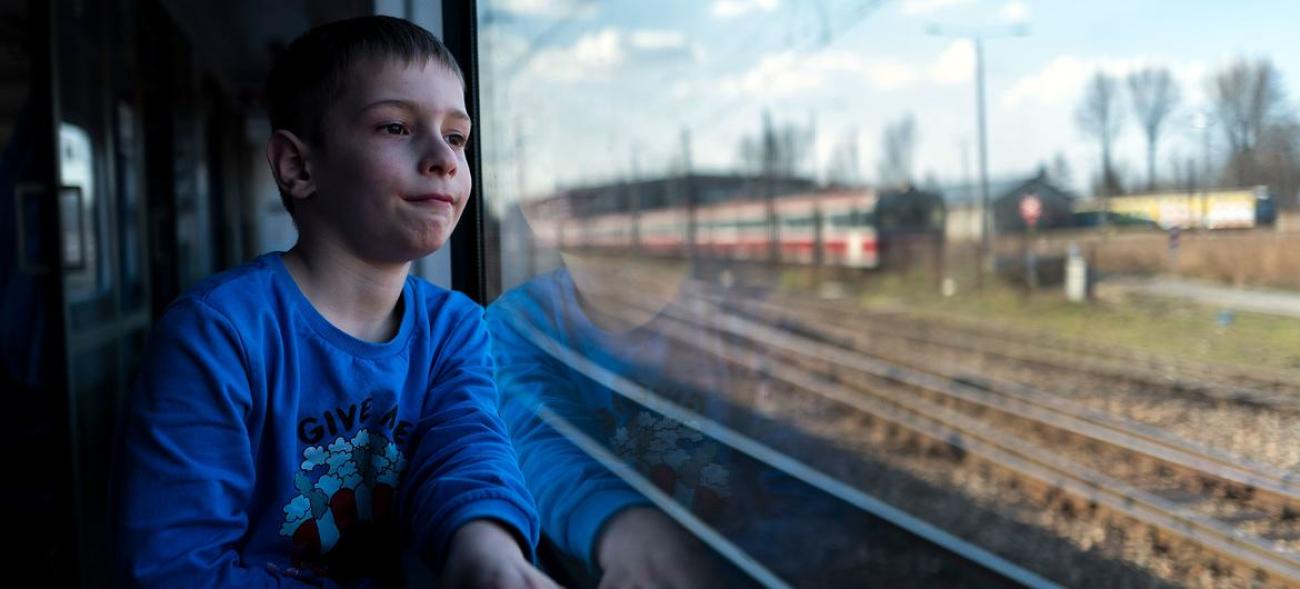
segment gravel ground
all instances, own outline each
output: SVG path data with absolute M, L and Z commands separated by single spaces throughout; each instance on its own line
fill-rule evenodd
M 1063 496 L 1030 486 L 1007 472 L 938 444 L 925 442 L 815 398 L 736 370 L 732 386 L 718 390 L 733 406 L 771 417 L 763 426 L 748 418 L 733 421 L 732 426 L 937 526 L 1069 586 L 1141 587 L 1162 586 L 1217 587 L 1265 587 L 1271 584 L 1192 546 L 1160 535 L 1146 527 Z M 1286 440 L 1286 434 L 1260 430 L 1258 409 L 1222 406 L 1192 399 L 1156 399 L 1138 387 L 1102 386 L 1095 380 L 1069 378 L 988 360 L 985 356 L 933 346 L 926 350 L 911 342 L 894 353 L 933 365 L 1044 388 L 1043 382 L 1055 383 L 1052 392 L 1110 414 L 1148 423 L 1217 449 L 1251 455 L 1252 460 L 1298 468 L 1300 459 L 1286 457 L 1283 443 L 1261 444 L 1261 439 Z M 869 574 L 873 571 L 869 549 L 856 550 L 857 543 L 847 542 L 835 553 L 840 562 L 829 569 Z M 1222 421 L 1199 422 L 1199 426 L 1187 426 L 1190 414 L 1216 420 L 1235 412 L 1250 423 L 1233 427 Z M 1242 427 L 1254 435 L 1237 435 L 1233 446 L 1205 431 Z M 811 539 L 795 533 L 782 539 L 796 547 Z M 698 351 L 683 349 L 683 365 L 700 360 Z M 912 579 L 927 566 L 917 565 L 899 579 Z M 1278 427 L 1295 431 L 1296 424 L 1278 417 Z M 790 432 L 799 432 L 806 441 L 792 444 Z M 672 371 L 675 377 L 688 378 L 688 373 Z M 1155 410 L 1166 411 L 1162 420 Z
M 978 350 L 960 351 L 951 348 L 895 339 L 885 333 L 866 331 L 856 342 L 859 348 L 887 360 L 928 370 L 939 370 L 948 375 L 968 374 L 1023 384 L 1082 404 L 1100 413 L 1153 426 L 1182 439 L 1240 458 L 1245 462 L 1281 469 L 1287 474 L 1300 478 L 1300 414 L 1271 411 L 1259 407 L 1212 400 L 1202 396 L 1173 394 L 1124 379 L 1109 379 L 1070 370 L 1046 370 L 987 356 Z
M 950 451 L 941 444 L 926 443 L 879 425 L 816 398 L 737 372 L 735 387 L 725 393 L 734 405 L 755 408 L 784 428 L 794 428 L 817 442 L 791 443 L 788 436 L 775 436 L 769 431 L 749 431 L 754 437 L 771 439 L 774 445 L 785 444 L 782 449 L 871 494 L 1067 586 L 1143 587 L 1162 586 L 1215 587 L 1258 587 L 1257 579 L 1243 578 L 1228 564 L 1216 562 L 1213 556 L 1200 554 L 1199 548 L 1152 536 L 1144 527 L 1065 498 L 1028 487 L 1005 471 Z M 835 441 L 830 450 L 824 440 Z M 740 427 L 752 423 L 742 419 Z

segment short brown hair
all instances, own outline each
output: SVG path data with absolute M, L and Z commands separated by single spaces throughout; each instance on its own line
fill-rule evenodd
M 391 59 L 409 63 L 432 60 L 438 62 L 456 75 L 464 85 L 464 77 L 454 57 L 444 44 L 427 30 L 404 19 L 385 16 L 365 16 L 332 22 L 313 28 L 289 44 L 276 58 L 268 79 L 266 92 L 269 105 L 271 131 L 286 129 L 306 141 L 319 144 L 324 140 L 322 122 L 327 111 L 344 92 L 353 66 L 360 61 L 368 59 Z M 281 199 L 287 210 L 293 213 L 292 200 L 282 192 Z

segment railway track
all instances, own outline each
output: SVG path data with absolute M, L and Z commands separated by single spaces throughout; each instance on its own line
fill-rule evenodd
M 852 325 L 871 335 L 965 351 L 977 352 L 991 359 L 1048 369 L 1085 373 L 1093 376 L 1126 381 L 1135 385 L 1185 396 L 1195 396 L 1208 401 L 1238 404 L 1300 414 L 1300 375 L 1288 371 L 1261 369 L 1245 370 L 1239 367 L 1161 357 L 1136 350 L 1027 332 L 967 319 L 942 316 L 918 316 L 902 311 L 870 311 L 830 301 L 776 293 L 768 302 L 743 301 L 747 306 L 759 305 L 767 310 L 778 309 L 812 322 Z M 688 290 L 696 295 L 717 298 L 708 285 L 693 282 Z
M 918 336 L 905 327 L 897 329 L 871 315 L 863 316 L 842 311 L 834 314 L 805 309 L 817 303 L 802 304 L 786 299 L 764 300 L 694 291 L 689 296 L 701 297 L 730 311 L 816 339 L 866 353 L 894 363 L 980 387 L 1020 388 L 1040 397 L 1045 397 L 1082 415 L 1091 411 L 1137 432 L 1186 440 L 1222 453 L 1222 459 L 1256 468 L 1289 471 L 1293 480 L 1300 477 L 1300 449 L 1293 442 L 1300 433 L 1300 393 L 1269 393 L 1278 399 L 1264 404 L 1257 396 L 1248 401 L 1206 393 L 1215 384 L 1202 385 L 1185 376 L 1176 387 L 1169 382 L 1116 373 L 1124 368 L 1114 361 L 1096 372 L 1086 355 L 1071 361 L 1067 355 L 1026 345 L 1018 346 L 1013 355 L 988 349 L 999 344 L 961 333 L 951 335 L 933 328 Z M 1044 360 L 1043 353 L 1055 356 Z
M 768 325 L 725 308 L 716 307 L 694 312 L 676 308 L 662 333 L 689 346 L 700 323 L 713 326 L 738 345 L 708 350 L 725 361 L 778 380 L 803 393 L 832 402 L 959 451 L 962 456 L 976 458 L 1012 472 L 1043 494 L 1064 493 L 1086 506 L 1097 506 L 1238 566 L 1246 578 L 1269 585 L 1300 586 L 1300 557 L 1293 549 L 1300 509 L 1300 492 L 1292 480 L 1267 470 L 1251 468 L 1159 434 L 1082 411 L 1024 387 L 981 386 L 893 364 L 823 340 Z M 1087 455 L 1101 449 L 1120 462 L 1147 466 L 1103 473 Z

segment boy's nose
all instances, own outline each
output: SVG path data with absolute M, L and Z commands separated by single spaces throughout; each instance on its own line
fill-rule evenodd
M 457 172 L 457 159 L 456 154 L 445 138 L 435 137 L 429 143 L 429 147 L 420 164 L 421 172 L 441 176 L 454 176 Z

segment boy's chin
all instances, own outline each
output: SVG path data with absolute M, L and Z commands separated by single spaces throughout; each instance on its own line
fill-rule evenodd
M 362 258 L 368 259 L 380 264 L 391 264 L 410 263 L 435 253 L 447 245 L 448 240 L 436 237 L 403 240 L 406 242 L 391 244 L 382 250 L 363 253 L 358 252 Z
M 407 261 L 414 261 L 433 254 L 447 246 L 448 240 L 438 239 L 440 240 L 424 242 L 417 244 L 410 248 L 404 258 L 407 258 Z
M 450 241 L 451 232 L 448 231 L 444 234 L 432 235 L 420 239 L 418 243 L 412 244 L 411 250 L 412 260 L 421 258 L 433 254 L 447 246 Z
M 367 242 L 382 249 L 385 254 L 378 257 L 394 262 L 412 262 L 432 254 L 448 246 L 457 223 L 444 218 L 436 218 L 429 222 L 423 223 L 419 226 L 396 226 L 389 228 L 386 234 L 372 235 L 357 245 Z

